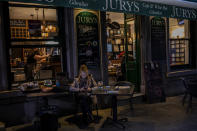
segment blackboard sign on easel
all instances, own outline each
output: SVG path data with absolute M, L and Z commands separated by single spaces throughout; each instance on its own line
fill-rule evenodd
M 152 61 L 154 61 L 150 63 L 146 63 L 144 68 L 145 70 L 146 89 L 146 95 L 149 103 L 152 103 L 165 101 L 165 95 L 164 90 L 162 86 L 162 64 L 165 60 L 166 62 L 166 26 L 165 19 L 164 19 L 160 17 L 153 17 L 151 20 L 151 51 Z
M 164 102 L 165 100 L 165 95 L 164 90 L 162 86 L 162 78 L 161 67 L 159 63 L 155 62 L 153 63 L 145 63 L 144 71 L 145 73 L 146 89 L 146 95 L 148 102 L 149 103 Z
M 166 30 L 165 19 L 159 17 L 155 17 L 151 19 L 151 41 L 152 61 L 159 61 L 166 60 Z

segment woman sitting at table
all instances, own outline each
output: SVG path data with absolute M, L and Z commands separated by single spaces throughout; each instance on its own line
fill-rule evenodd
M 83 117 L 86 121 L 88 117 L 90 119 L 92 120 L 93 119 L 92 114 L 91 105 L 93 101 L 95 104 L 95 96 L 91 96 L 90 94 L 91 90 L 91 88 L 97 86 L 97 84 L 92 76 L 93 75 L 88 74 L 88 69 L 86 65 L 81 65 L 79 73 L 79 75 L 74 81 L 72 85 L 70 90 L 72 91 L 76 91 L 79 92 L 79 99 L 78 97 L 79 103 L 80 105 L 83 113 Z M 94 102 L 93 100 L 94 98 Z

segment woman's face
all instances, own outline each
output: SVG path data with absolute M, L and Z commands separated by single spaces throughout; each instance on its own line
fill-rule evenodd
M 87 73 L 83 71 L 81 73 L 81 77 L 84 78 L 88 77 L 87 76 Z

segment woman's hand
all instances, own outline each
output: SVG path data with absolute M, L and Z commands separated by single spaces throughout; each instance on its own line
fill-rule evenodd
M 91 88 L 87 88 L 87 91 L 90 92 L 93 90 Z
M 86 90 L 84 88 L 80 88 L 79 91 L 82 92 Z
M 81 92 L 91 92 L 91 88 L 82 88 L 78 90 Z
M 75 88 L 72 87 L 71 86 L 70 91 L 77 92 L 79 91 L 79 88 Z

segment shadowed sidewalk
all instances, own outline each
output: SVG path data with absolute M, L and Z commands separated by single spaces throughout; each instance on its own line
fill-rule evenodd
M 197 117 L 197 99 L 193 98 L 193 107 L 192 112 L 186 113 L 186 107 L 187 103 L 183 108 L 181 101 L 183 96 L 178 96 L 174 97 L 168 97 L 165 103 L 151 104 L 134 104 L 134 111 L 130 111 L 129 106 L 120 106 L 118 109 L 119 114 L 119 118 L 123 117 L 127 117 L 129 121 L 125 123 L 126 129 L 124 130 L 131 131 L 195 131 L 197 128 L 197 123 L 196 125 Z M 91 123 L 88 127 L 84 129 L 80 129 L 77 125 L 73 123 L 69 123 L 69 122 L 65 120 L 73 116 L 66 116 L 58 119 L 61 124 L 61 129 L 60 127 L 59 131 L 79 131 L 77 130 L 83 131 L 87 130 L 94 131 L 107 131 L 111 130 L 116 131 L 120 131 L 121 129 L 116 127 L 112 125 L 106 126 L 105 128 L 101 128 L 102 124 L 106 121 L 106 117 L 110 116 L 111 111 L 110 109 L 106 109 L 104 110 L 99 110 L 99 115 L 103 117 L 102 118 L 98 124 L 94 123 Z M 13 127 L 8 130 L 9 131 L 14 131 L 18 128 L 17 127 Z

